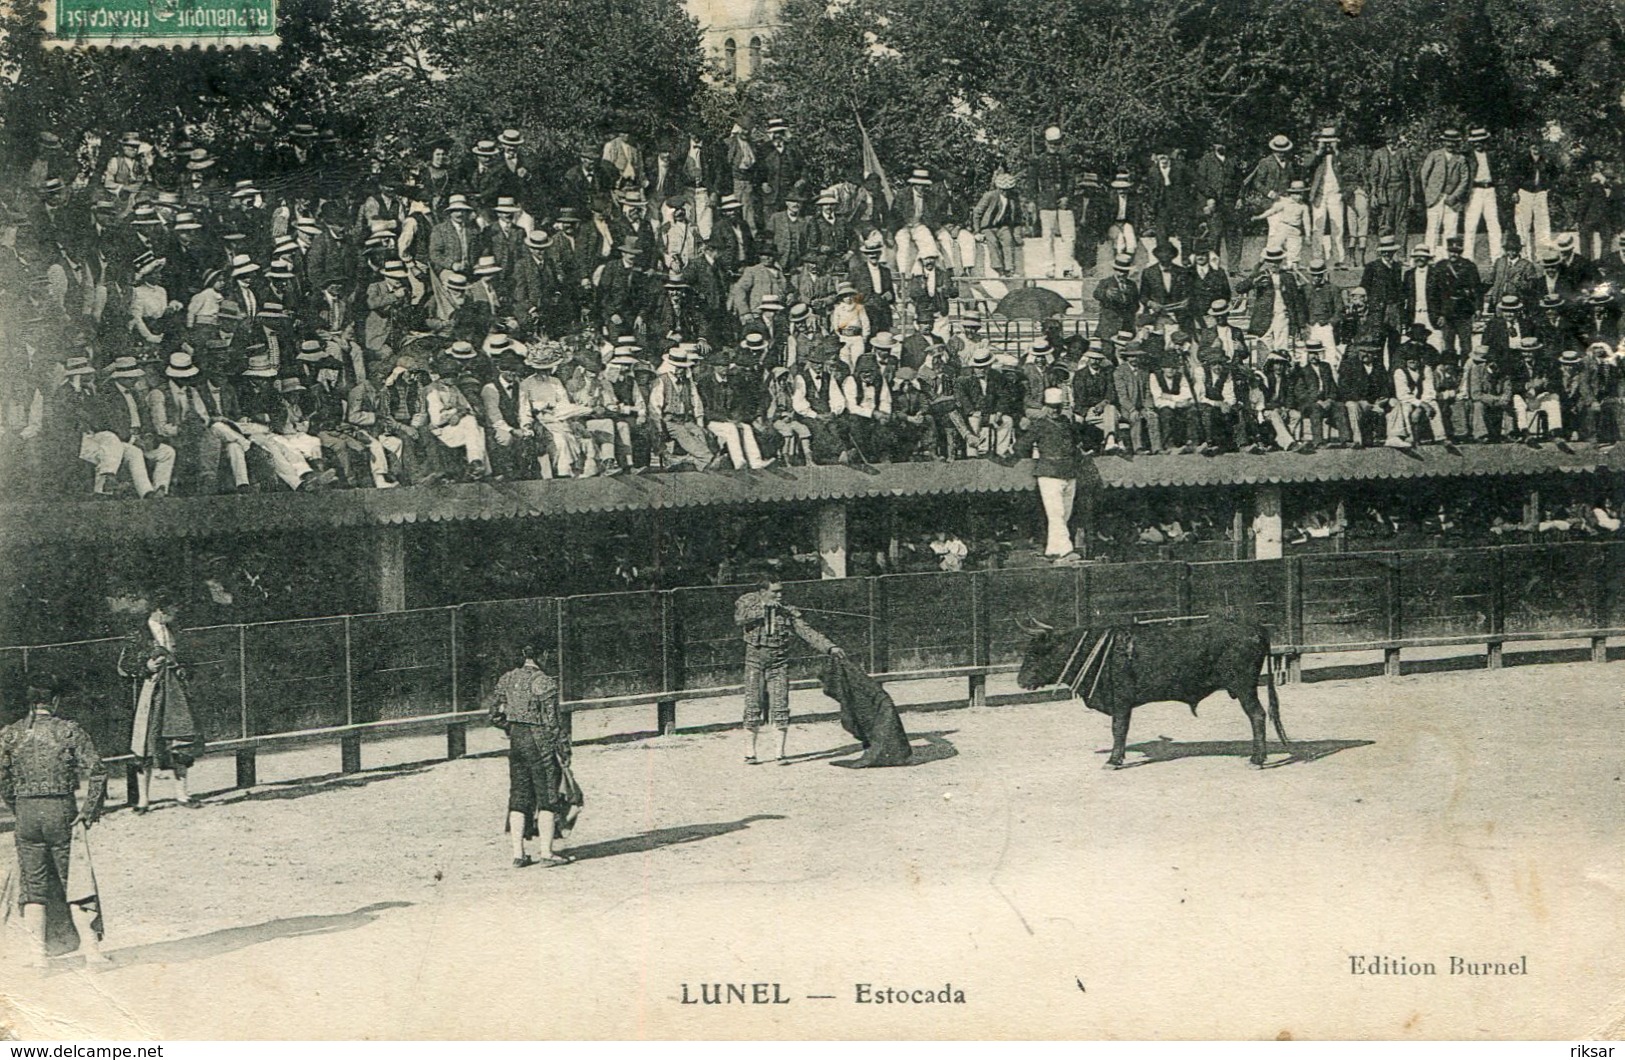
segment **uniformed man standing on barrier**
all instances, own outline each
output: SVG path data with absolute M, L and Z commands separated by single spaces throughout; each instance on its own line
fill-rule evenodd
M 1021 458 L 1036 452 L 1034 475 L 1046 516 L 1047 528 L 1045 556 L 1056 563 L 1069 565 L 1083 562 L 1073 545 L 1071 522 L 1082 461 L 1076 427 L 1062 414 L 1065 396 L 1061 388 L 1051 387 L 1043 391 L 1043 408 L 1032 410 L 1028 428 L 1018 436 L 1016 452 Z
M 567 715 L 561 710 L 559 681 L 538 666 L 535 649 L 525 647 L 521 666 L 504 674 L 497 683 L 489 708 L 492 723 L 504 729 L 510 739 L 508 824 L 514 867 L 523 868 L 535 863 L 525 852 L 525 839 L 533 837 L 544 838 L 547 852 L 539 863 L 550 866 L 567 865 L 572 859 L 554 846 L 573 827 L 583 798 L 570 770 L 571 741 Z
M 845 653 L 802 619 L 798 610 L 783 603 L 780 582 L 764 578 L 758 584 L 758 590 L 744 595 L 736 601 L 735 622 L 742 628 L 746 646 L 744 724 L 749 736 L 749 751 L 744 760 L 749 765 L 758 764 L 757 739 L 765 716 L 779 732 L 778 761 L 785 762 L 789 721 L 789 647 L 792 637 L 799 637 L 818 652 L 844 658 Z
M 29 960 L 35 967 L 44 968 L 47 961 L 47 910 L 54 899 L 67 902 L 87 965 L 107 965 L 99 946 L 99 902 L 82 831 L 99 817 L 106 785 L 106 770 L 90 736 L 75 722 L 55 716 L 60 694 L 52 678 L 31 673 L 28 692 L 29 714 L 0 732 L 0 800 L 14 812 L 18 872 L 16 900 L 34 948 Z M 83 803 L 76 802 L 76 792 L 82 784 L 86 789 Z

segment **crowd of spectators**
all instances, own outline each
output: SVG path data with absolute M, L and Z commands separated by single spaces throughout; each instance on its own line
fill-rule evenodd
M 1549 191 L 1572 172 L 1534 148 L 1498 155 L 1486 130 L 1448 131 L 1421 158 L 1400 142 L 1343 152 L 1336 128 L 1320 129 L 1306 153 L 1279 135 L 1254 167 L 1216 143 L 1194 157 L 1159 147 L 1142 167 L 1115 166 L 1109 182 L 1075 161 L 1059 128 L 1046 130 L 1039 150 L 977 193 L 916 167 L 893 187 L 876 175 L 827 185 L 802 162 L 787 121 L 640 147 L 623 130 L 583 144 L 567 172 L 543 172 L 517 129 L 361 173 L 333 162 L 337 144 L 298 124 L 258 174 L 223 173 L 209 146 L 132 133 L 70 145 L 49 131 L 0 206 L 0 463 L 15 491 L 146 496 L 397 485 L 804 464 L 1019 457 L 1017 438 L 1047 387 L 1060 387 L 1086 445 L 1097 451 L 1208 453 L 1515 440 L 1616 442 L 1625 426 L 1625 376 L 1618 347 L 1625 251 L 1611 175 L 1599 164 L 1585 170 L 1576 232 L 1553 232 Z M 1092 339 L 1065 335 L 1054 320 L 1019 350 L 990 339 L 966 279 L 1024 272 L 1027 247 L 1050 276 L 1080 276 L 1105 247 L 1112 272 L 1092 289 L 1099 320 Z M 1240 270 L 1242 236 L 1253 223 L 1268 228 L 1258 267 Z M 1486 276 L 1472 258 L 1482 226 L 1492 263 Z M 1404 247 L 1413 210 L 1425 226 L 1421 243 Z

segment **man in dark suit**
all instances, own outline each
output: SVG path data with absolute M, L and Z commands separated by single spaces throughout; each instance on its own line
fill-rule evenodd
M 1171 243 L 1178 247 L 1180 260 L 1183 264 L 1188 240 L 1194 194 L 1189 169 L 1167 149 L 1163 148 L 1153 155 L 1145 176 L 1146 202 L 1151 228 L 1163 243 Z M 1142 232 L 1142 239 L 1151 233 Z
M 798 151 L 788 143 L 788 125 L 781 117 L 768 121 L 769 144 L 757 153 L 755 175 L 761 190 L 761 208 L 764 215 L 769 217 L 784 209 L 790 191 L 802 178 L 803 164 Z
M 1328 418 L 1338 435 L 1338 440 L 1327 448 L 1344 448 L 1351 440 L 1347 415 L 1336 376 L 1331 366 L 1323 360 L 1324 348 L 1321 341 L 1312 338 L 1306 345 L 1307 362 L 1296 369 L 1293 380 L 1295 405 L 1301 415 L 1311 421 L 1311 445 L 1318 448 L 1324 444 L 1324 426 Z
M 745 219 L 742 200 L 730 193 L 721 195 L 718 212 L 711 231 L 710 243 L 716 250 L 718 264 L 731 283 L 742 270 L 756 261 L 754 236 Z
M 970 434 L 967 440 L 967 456 L 1009 456 L 1013 450 L 1014 419 L 1009 412 L 1012 400 L 1004 373 L 990 371 L 993 360 L 992 353 L 984 349 L 970 360 L 968 370 L 959 374 L 953 386 L 958 410 L 967 422 Z M 1014 403 L 1020 404 L 1018 395 Z
M 1447 259 L 1435 267 L 1442 281 L 1443 292 L 1441 338 L 1445 353 L 1458 364 L 1472 348 L 1472 324 L 1483 298 L 1483 282 L 1476 265 L 1463 256 L 1464 241 L 1459 237 L 1449 237 L 1447 241 Z
M 1485 323 L 1483 342 L 1489 353 L 1489 361 L 1504 373 L 1510 370 L 1520 354 L 1522 338 L 1536 333 L 1534 321 L 1527 312 L 1527 303 L 1518 294 L 1510 293 L 1501 296 L 1497 302 L 1495 315 Z
M 1214 260 L 1217 255 L 1211 250 L 1208 244 L 1197 242 L 1190 255 L 1192 263 L 1188 271 L 1191 285 L 1191 315 L 1193 319 L 1214 302 L 1220 300 L 1229 301 L 1233 293 L 1229 275 Z
M 1216 251 L 1223 245 L 1226 267 L 1231 272 L 1239 271 L 1242 245 L 1236 214 L 1242 179 L 1241 162 L 1229 153 L 1223 140 L 1216 139 L 1209 151 L 1196 162 L 1193 181 L 1199 223 L 1206 222 L 1206 243 Z
M 563 202 L 575 208 L 581 218 L 588 218 L 595 212 L 607 215 L 611 212 L 612 194 L 616 184 L 617 176 L 610 164 L 602 159 L 599 152 L 584 143 L 578 153 L 578 162 L 562 177 Z
M 1110 337 L 1122 331 L 1135 332 L 1140 308 L 1140 289 L 1129 276 L 1133 261 L 1132 253 L 1120 253 L 1113 260 L 1113 275 L 1102 280 L 1095 288 L 1094 298 L 1099 308 L 1098 334 L 1108 337 L 1105 342 L 1110 343 Z
M 1293 274 L 1283 269 L 1284 251 L 1278 247 L 1266 248 L 1257 271 L 1234 284 L 1235 294 L 1250 294 L 1249 334 L 1264 336 L 1265 349 L 1273 351 L 1290 349 L 1294 338 L 1303 331 L 1307 323 L 1307 307 L 1301 287 Z
M 1141 314 L 1137 322 L 1162 329 L 1165 336 L 1179 328 L 1195 331 L 1196 313 L 1191 298 L 1193 290 L 1188 271 L 1174 264 L 1175 250 L 1167 241 L 1160 241 L 1152 252 L 1156 262 L 1142 270 L 1139 280 Z
M 880 260 L 885 247 L 877 230 L 865 240 L 861 253 L 849 259 L 847 279 L 858 292 L 871 323 L 871 334 L 892 330 L 893 307 L 899 297 L 892 270 Z
M 1416 183 L 1415 168 L 1396 131 L 1390 129 L 1385 143 L 1371 154 L 1369 170 L 1371 206 L 1378 236 L 1391 236 L 1400 246 L 1407 240 L 1406 219 Z

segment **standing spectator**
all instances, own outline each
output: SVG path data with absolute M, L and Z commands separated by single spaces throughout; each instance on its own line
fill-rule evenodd
M 48 912 L 53 899 L 66 900 L 88 966 L 108 965 L 100 950 L 100 906 L 92 881 L 77 880 L 71 870 L 73 846 L 84 841 L 83 831 L 100 817 L 106 784 L 106 770 L 91 738 L 78 724 L 57 716 L 61 689 L 50 675 L 29 673 L 26 716 L 0 731 L 0 799 L 14 815 L 18 884 L 16 899 L 32 949 L 27 959 L 38 969 L 47 966 Z M 76 801 L 77 789 L 85 787 L 84 801 Z
M 1142 240 L 1174 245 L 1178 250 L 1178 258 L 1182 264 L 1188 264 L 1188 238 L 1191 222 L 1192 201 L 1194 196 L 1190 175 L 1182 160 L 1165 147 L 1153 154 L 1145 182 L 1147 190 L 1146 200 L 1151 217 L 1151 227 L 1141 233 Z
M 1585 255 L 1594 258 L 1600 257 L 1612 242 L 1616 208 L 1612 174 L 1602 158 L 1592 158 L 1581 193 L 1578 214 L 1579 239 L 1577 248 L 1571 255 Z
M 792 188 L 781 195 L 783 207 L 773 212 L 768 219 L 768 241 L 776 250 L 778 268 L 784 272 L 794 271 L 812 246 L 812 220 L 803 211 L 804 205 L 801 192 Z
M 1230 272 L 1239 272 L 1242 246 L 1242 234 L 1238 225 L 1237 207 L 1242 185 L 1241 163 L 1229 153 L 1223 139 L 1215 138 L 1210 150 L 1197 161 L 1194 173 L 1194 188 L 1200 212 L 1207 225 L 1206 242 L 1217 254 L 1222 246 L 1226 270 Z
M 1135 228 L 1140 224 L 1140 200 L 1128 171 L 1119 169 L 1110 185 L 1110 193 L 1106 196 L 1104 215 L 1107 234 L 1115 257 L 1128 256 L 1130 267 L 1139 249 Z
M 1264 252 L 1257 271 L 1234 284 L 1236 294 L 1250 294 L 1249 334 L 1263 336 L 1266 350 L 1280 350 L 1290 348 L 1293 339 L 1306 326 L 1307 310 L 1301 289 L 1295 277 L 1281 268 L 1286 253 L 1279 247 L 1268 247 Z
M 1319 256 L 1340 267 L 1345 262 L 1345 193 L 1354 189 L 1347 183 L 1339 150 L 1340 137 L 1336 127 L 1328 126 L 1321 129 L 1314 138 L 1315 156 L 1308 197 L 1311 208 L 1311 256 Z
M 1469 156 L 1465 159 L 1469 171 L 1470 189 L 1464 221 L 1465 258 L 1472 263 L 1479 224 L 1482 218 L 1489 239 L 1491 261 L 1499 258 L 1504 250 L 1498 200 L 1500 189 L 1507 184 L 1504 159 L 1489 149 L 1490 134 L 1486 128 L 1474 127 L 1468 132 Z
M 561 710 L 559 682 L 537 664 L 538 651 L 527 646 L 522 650 L 523 665 L 504 674 L 497 682 L 489 709 L 491 723 L 503 729 L 509 738 L 509 789 L 507 826 L 515 869 L 536 863 L 525 853 L 525 839 L 542 838 L 547 851 L 539 863 L 551 866 L 567 864 L 572 860 L 555 846 L 573 827 L 582 799 L 569 770 L 571 750 L 569 716 Z
M 1553 178 L 1553 167 L 1545 155 L 1545 150 L 1539 142 L 1532 142 L 1518 159 L 1511 181 L 1516 186 L 1515 227 L 1531 259 L 1541 250 L 1550 246 L 1552 238 L 1550 216 L 1549 193 Z
M 768 144 L 757 155 L 755 172 L 760 186 L 762 212 L 769 216 L 784 209 L 792 190 L 803 177 L 803 164 L 799 154 L 788 142 L 789 126 L 783 118 L 773 118 L 767 122 Z
M 756 181 L 758 163 L 757 154 L 744 127 L 736 122 L 732 127 L 726 146 L 727 167 L 732 179 L 731 191 L 741 213 L 743 222 L 752 234 L 758 232 L 761 226 L 760 203 Z
M 1021 241 L 1017 236 L 1024 223 L 1019 201 L 1011 192 L 1016 183 L 1014 175 L 999 170 L 993 177 L 993 185 L 978 201 L 974 210 L 972 227 L 978 242 L 986 248 L 988 268 L 994 276 L 1021 275 Z
M 1266 247 L 1283 249 L 1286 268 L 1297 268 L 1312 229 L 1312 215 L 1306 201 L 1307 190 L 1302 181 L 1293 180 L 1284 194 L 1278 195 L 1264 211 L 1252 219 L 1267 222 Z
M 919 260 L 919 270 L 909 280 L 908 295 L 914 306 L 916 327 L 928 331 L 945 331 L 948 325 L 952 299 L 959 297 L 958 287 L 950 273 L 938 267 L 938 258 L 935 253 L 921 253 Z
M 1433 344 L 1437 350 L 1443 348 L 1443 340 L 1438 334 L 1442 329 L 1448 292 L 1443 268 L 1434 264 L 1434 256 L 1429 246 L 1419 243 L 1412 251 L 1413 266 L 1405 272 L 1404 285 L 1406 331 L 1415 338 L 1418 328 L 1424 329 L 1419 340 Z
M 139 683 L 130 747 L 137 762 L 138 801 L 135 811 L 142 815 L 150 809 L 151 781 L 154 770 L 173 772 L 177 803 L 192 809 L 197 807 L 188 790 L 188 770 L 202 749 L 202 740 L 190 708 L 186 680 L 187 672 L 177 654 L 176 626 L 180 610 L 166 593 L 155 594 L 148 619 L 133 633 L 130 644 L 121 652 L 117 666 L 120 675 Z
M 1439 257 L 1445 239 L 1457 233 L 1461 214 L 1470 190 L 1470 176 L 1466 160 L 1460 152 L 1461 134 L 1457 129 L 1446 129 L 1441 135 L 1441 145 L 1425 158 L 1419 173 L 1426 214 L 1425 244 L 1432 256 Z
M 612 129 L 610 138 L 603 146 L 601 156 L 623 185 L 641 187 L 644 181 L 644 162 L 641 151 L 631 143 L 630 134 L 624 127 Z
M 1486 294 L 1486 308 L 1493 309 L 1508 297 L 1538 301 L 1540 274 L 1533 262 L 1523 255 L 1524 241 L 1517 232 L 1506 234 L 1504 241 L 1504 254 L 1493 261 L 1491 275 Z
M 861 255 L 850 262 L 847 279 L 857 294 L 873 328 L 877 331 L 891 331 L 893 318 L 892 312 L 899 295 L 893 271 L 881 261 L 884 245 L 879 231 L 870 233 L 863 243 Z
M 1340 360 L 1336 341 L 1335 326 L 1344 311 L 1344 290 L 1331 282 L 1326 260 L 1317 258 L 1309 263 L 1310 282 L 1304 292 L 1307 314 L 1307 339 L 1311 344 L 1318 342 L 1331 371 L 1335 372 Z
M 1288 137 L 1278 134 L 1269 141 L 1269 154 L 1260 160 L 1242 183 L 1241 197 L 1250 214 L 1261 214 L 1279 198 L 1283 197 L 1297 177 L 1297 169 L 1290 157 L 1294 145 Z
M 1028 170 L 1028 194 L 1037 209 L 1045 251 L 1046 276 L 1074 275 L 1077 265 L 1075 246 L 1076 234 L 1075 219 L 1068 207 L 1074 179 L 1070 154 L 1062 144 L 1062 130 L 1056 126 L 1049 126 L 1043 132 L 1043 146 L 1031 159 Z
M 1130 277 L 1133 261 L 1132 253 L 1118 253 L 1113 260 L 1113 274 L 1098 283 L 1093 294 L 1099 311 L 1098 334 L 1115 336 L 1120 331 L 1132 331 L 1136 328 L 1141 304 L 1141 289 Z
M 1153 251 L 1155 263 L 1141 271 L 1139 283 L 1139 299 L 1142 311 L 1135 324 L 1148 325 L 1166 337 L 1178 328 L 1188 326 L 1194 329 L 1195 309 L 1192 303 L 1192 287 L 1190 273 L 1174 263 L 1176 255 L 1175 248 L 1165 241 L 1157 244 Z
M 1436 310 L 1439 315 L 1439 323 L 1435 325 L 1442 332 L 1441 345 L 1446 355 L 1459 361 L 1472 346 L 1472 325 L 1484 298 L 1483 283 L 1476 265 L 1463 255 L 1464 243 L 1462 238 L 1453 236 L 1447 241 L 1448 255 L 1446 260 L 1431 270 L 1440 274 L 1442 303 Z
M 1191 259 L 1192 263 L 1188 271 L 1191 285 L 1190 304 L 1187 314 L 1188 321 L 1195 327 L 1199 313 L 1206 312 L 1215 302 L 1222 301 L 1228 303 L 1233 294 L 1230 276 L 1215 261 L 1216 255 L 1208 244 L 1197 243 L 1192 250 Z

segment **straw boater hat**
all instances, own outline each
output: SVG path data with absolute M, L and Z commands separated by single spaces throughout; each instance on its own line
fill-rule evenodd
M 126 132 L 120 142 L 121 146 L 131 146 L 138 147 L 142 146 L 143 142 L 138 134 L 134 132 Z
M 506 147 L 512 147 L 516 148 L 522 146 L 525 142 L 521 133 L 515 129 L 510 128 L 502 131 L 498 138 L 499 145 Z
M 718 207 L 723 211 L 728 212 L 732 212 L 742 210 L 742 201 L 735 195 L 730 193 L 722 196 Z
M 896 346 L 895 340 L 891 332 L 887 331 L 882 331 L 872 336 L 869 341 L 869 344 L 872 349 L 889 351 Z
M 80 356 L 66 358 L 62 368 L 63 375 L 68 377 L 82 375 L 94 374 L 94 369 L 91 365 L 88 357 Z
M 856 297 L 858 291 L 850 282 L 842 281 L 838 285 L 836 291 L 837 298 Z
M 690 286 L 680 270 L 670 270 L 664 281 L 664 287 L 668 290 L 674 291 L 686 289 Z
M 1230 304 L 1228 300 L 1223 298 L 1218 298 L 1211 301 L 1208 311 L 1208 315 L 1219 317 L 1226 316 L 1230 308 Z
M 266 301 L 260 303 L 256 311 L 256 319 L 287 319 L 285 307 L 282 303 L 274 301 Z
M 323 343 L 317 339 L 307 339 L 302 341 L 296 359 L 302 362 L 313 363 L 329 359 L 329 355 Z
M 1262 254 L 1262 260 L 1269 262 L 1281 262 L 1285 259 L 1284 249 L 1280 247 L 1267 247 Z
M 245 254 L 235 254 L 232 259 L 231 274 L 233 278 L 237 278 L 250 275 L 260 270 L 260 266 Z
M 1571 350 L 1566 350 L 1561 353 L 1558 359 L 1559 363 L 1565 365 L 1577 365 L 1582 363 L 1582 357 L 1577 351 Z
M 202 147 L 196 147 L 188 151 L 186 169 L 193 171 L 200 171 L 213 167 L 217 161 L 212 157 L 207 149 Z
M 912 172 L 907 182 L 912 185 L 924 186 L 933 184 L 933 179 L 928 169 L 922 168 L 916 168 Z
M 759 331 L 753 329 L 744 335 L 739 345 L 742 349 L 752 351 L 762 351 L 768 347 L 768 341 L 766 335 Z
M 1378 253 L 1397 253 L 1400 249 L 1400 245 L 1398 239 L 1392 235 L 1384 235 L 1379 239 L 1378 248 Z
M 873 256 L 881 254 L 884 249 L 884 241 L 879 231 L 877 230 L 870 233 L 865 239 L 861 249 L 864 254 Z
M 1412 258 L 1426 258 L 1431 259 L 1433 256 L 1432 250 L 1426 243 L 1418 243 L 1413 247 L 1412 254 Z
M 1126 190 L 1133 187 L 1133 181 L 1127 170 L 1118 170 L 1110 184 L 1111 188 L 1117 190 Z
M 468 201 L 466 195 L 459 193 L 454 193 L 449 196 L 445 209 L 448 213 L 461 212 L 473 213 L 473 208 Z
M 1320 143 L 1334 143 L 1339 142 L 1340 138 L 1338 130 L 1335 126 L 1327 126 L 1321 128 L 1314 137 L 1315 142 Z
M 1039 356 L 1047 356 L 1052 355 L 1055 351 L 1053 345 L 1046 336 L 1041 335 L 1034 338 L 1030 347 L 1030 353 Z
M 497 147 L 495 142 L 491 140 L 481 140 L 476 143 L 472 149 L 472 153 L 477 156 L 484 157 L 494 157 L 498 152 Z
M 1278 134 L 1269 141 L 1269 149 L 1275 153 L 1282 154 L 1290 152 L 1293 148 L 1293 143 L 1287 136 Z
M 785 305 L 777 295 L 769 294 L 763 298 L 757 307 L 759 312 L 779 312 L 785 310 Z
M 158 215 L 154 206 L 149 203 L 142 203 L 134 208 L 131 214 L 130 223 L 134 225 L 158 225 L 162 223 L 162 219 Z
M 276 387 L 279 392 L 284 394 L 301 392 L 307 389 L 301 379 L 294 375 L 277 377 Z
M 390 259 L 385 262 L 381 274 L 388 278 L 399 279 L 407 279 L 409 275 L 404 262 L 399 259 Z
M 472 273 L 477 277 L 485 277 L 499 274 L 503 271 L 501 266 L 496 262 L 494 257 L 490 255 L 482 255 L 477 261 Z
M 1292 180 L 1288 188 L 1288 194 L 1306 194 L 1307 190 L 1305 183 L 1301 180 Z
M 532 249 L 546 249 L 552 245 L 553 239 L 544 228 L 538 226 L 528 233 L 525 240 L 526 246 Z
M 276 378 L 277 370 L 268 352 L 250 352 L 242 375 L 253 378 Z
M 151 251 L 144 251 L 133 262 L 134 275 L 132 281 L 138 283 L 146 276 L 163 268 L 167 263 L 167 259 L 155 256 Z
M 120 380 L 131 380 L 143 377 L 145 373 L 134 357 L 119 357 L 107 366 L 107 373 L 111 379 Z
M 981 368 L 990 367 L 993 363 L 993 355 L 990 349 L 981 349 L 974 354 L 968 365 L 973 368 Z
M 229 196 L 234 199 L 245 199 L 264 194 L 254 184 L 252 180 L 241 180 L 236 182 Z
M 278 258 L 271 262 L 265 274 L 268 279 L 275 280 L 289 280 L 294 278 L 295 272 L 291 260 L 284 258 Z
M 1117 254 L 1113 260 L 1113 268 L 1115 272 L 1126 273 L 1132 269 L 1134 259 L 1131 254 Z
M 190 353 L 185 351 L 176 351 L 169 356 L 165 374 L 168 378 L 179 380 L 193 378 L 199 374 L 199 370 L 195 364 Z
M 834 192 L 826 190 L 820 193 L 815 200 L 815 205 L 820 206 L 829 205 L 833 206 L 839 204 L 839 198 Z
M 494 332 L 487 335 L 481 346 L 484 353 L 488 355 L 497 355 L 513 348 L 513 341 L 508 334 L 500 332 Z M 472 346 L 469 346 L 470 355 L 472 355 Z M 457 345 L 469 345 L 463 343 Z
M 791 323 L 799 323 L 808 319 L 811 315 L 811 308 L 805 302 L 796 302 L 789 307 L 788 318 Z
M 313 140 L 317 138 L 318 134 L 314 126 L 306 123 L 297 123 L 292 128 L 290 135 L 292 138 Z
M 493 211 L 499 214 L 505 214 L 516 215 L 522 211 L 513 196 L 499 196 Z
M 770 134 L 777 132 L 787 132 L 789 128 L 787 121 L 781 117 L 777 117 L 769 120 L 766 126 L 766 131 Z

